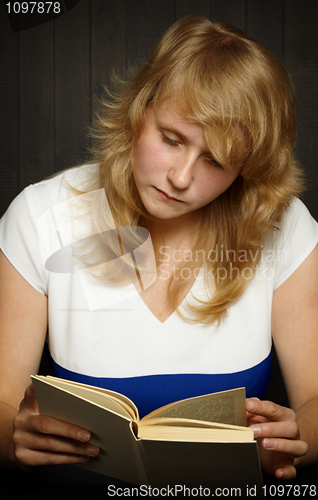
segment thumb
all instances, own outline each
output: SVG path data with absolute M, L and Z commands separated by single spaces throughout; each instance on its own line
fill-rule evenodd
M 21 403 L 20 408 L 25 407 L 29 409 L 29 411 L 31 411 L 36 414 L 39 414 L 39 408 L 33 384 L 30 384 L 25 391 L 24 398 Z

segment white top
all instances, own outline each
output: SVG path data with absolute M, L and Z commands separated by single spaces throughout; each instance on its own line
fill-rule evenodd
M 255 367 L 269 356 L 271 349 L 271 311 L 273 291 L 287 279 L 313 250 L 318 240 L 318 225 L 300 200 L 296 198 L 285 214 L 279 231 L 274 238 L 270 235 L 262 251 L 262 260 L 258 271 L 241 298 L 229 307 L 227 316 L 220 326 L 186 322 L 175 312 L 162 324 L 149 310 L 132 284 L 119 289 L 96 280 L 82 270 L 68 272 L 67 264 L 63 272 L 50 272 L 45 267 L 46 258 L 72 242 L 65 220 L 65 204 L 75 196 L 68 185 L 79 186 L 88 171 L 97 169 L 96 164 L 66 171 L 53 178 L 28 187 L 14 200 L 1 220 L 0 229 L 0 245 L 3 252 L 22 276 L 37 290 L 49 297 L 49 347 L 52 358 L 62 368 L 88 376 L 118 378 L 168 374 L 230 374 Z M 204 296 L 204 273 L 202 269 L 186 299 L 191 301 L 191 295 Z M 85 233 L 90 222 L 85 217 Z M 233 268 L 233 279 L 237 276 Z

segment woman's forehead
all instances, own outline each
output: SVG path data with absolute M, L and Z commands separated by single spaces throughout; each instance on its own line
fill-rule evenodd
M 187 112 L 187 108 L 179 105 L 174 100 L 166 99 L 161 102 L 150 108 L 153 113 L 160 119 L 165 119 L 165 120 L 177 123 L 185 123 L 194 124 L 203 128 L 203 125 L 194 117 L 192 113 Z
M 242 146 L 246 145 L 247 135 L 244 126 L 240 124 L 238 120 L 223 117 L 211 116 L 205 116 L 201 109 L 199 112 L 195 112 L 192 108 L 185 103 L 181 104 L 181 105 L 173 99 L 168 98 L 150 107 L 154 112 L 158 118 L 173 122 L 198 127 L 203 130 L 207 138 L 211 139 L 217 136 L 221 142 L 230 136 L 235 137 L 237 141 L 241 143 Z

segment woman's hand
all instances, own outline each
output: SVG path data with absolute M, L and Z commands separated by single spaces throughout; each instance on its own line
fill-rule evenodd
M 30 466 L 54 464 L 71 464 L 88 461 L 89 457 L 93 457 L 97 455 L 99 451 L 98 447 L 88 443 L 91 437 L 89 431 L 76 426 L 48 416 L 40 415 L 33 385 L 30 385 L 26 390 L 24 398 L 21 402 L 19 412 L 13 420 L 13 438 L 15 449 L 15 455 L 17 463 L 23 468 Z
M 290 479 L 296 477 L 296 469 L 294 464 L 294 460 L 299 457 L 304 456 L 308 450 L 308 445 L 300 439 L 298 424 L 297 424 L 295 412 L 289 408 L 286 408 L 269 401 L 261 401 L 256 398 L 247 399 L 247 405 L 246 403 L 248 424 L 254 432 L 254 435 L 258 442 L 259 448 L 259 453 L 262 469 L 267 473 L 281 479 Z

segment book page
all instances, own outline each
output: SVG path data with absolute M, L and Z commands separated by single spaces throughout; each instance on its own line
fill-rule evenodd
M 107 391 L 83 384 L 79 383 L 69 382 L 69 381 L 52 377 L 38 376 L 32 376 L 33 383 L 38 380 L 42 381 L 44 384 L 48 384 L 59 388 L 70 393 L 87 400 L 94 404 L 96 404 L 117 414 L 125 418 L 130 419 L 134 417 L 131 413 L 130 407 L 124 405 L 122 401 L 111 394 L 112 391 Z
M 94 386 L 73 381 L 62 379 L 56 377 L 50 376 L 39 376 L 43 379 L 44 378 L 49 381 L 53 381 L 57 386 L 57 382 L 64 384 L 80 387 L 83 387 L 95 393 L 100 393 L 108 396 L 119 403 L 129 414 L 135 421 L 139 421 L 139 413 L 137 408 L 133 402 L 129 398 L 122 394 L 102 387 Z
M 246 417 L 245 388 L 236 389 L 187 399 L 168 405 L 157 410 L 148 415 L 145 419 L 157 417 L 191 419 L 222 423 L 235 425 L 246 426 Z
M 165 439 L 176 441 L 220 442 L 234 442 L 253 441 L 254 438 L 253 431 L 247 427 L 223 424 L 204 421 L 174 418 L 154 418 L 139 422 L 138 431 L 138 437 L 144 439 Z
M 222 423 L 190 419 L 163 417 L 160 417 L 143 420 L 138 423 L 138 430 L 145 427 L 149 428 L 158 427 L 168 426 L 172 428 L 174 427 L 187 428 L 214 429 L 231 430 L 236 431 L 241 430 L 245 432 L 249 432 L 253 439 L 253 431 L 248 427 Z

